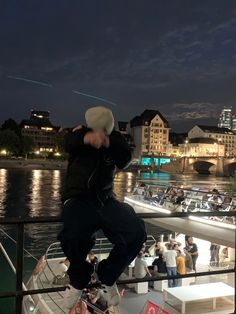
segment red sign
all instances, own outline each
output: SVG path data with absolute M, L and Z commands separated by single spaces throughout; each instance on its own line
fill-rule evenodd
M 160 309 L 159 306 L 158 306 L 150 301 L 148 300 L 146 304 L 146 306 L 144 314 L 158 314 Z

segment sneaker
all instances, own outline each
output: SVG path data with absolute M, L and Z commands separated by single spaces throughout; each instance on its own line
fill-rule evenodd
M 120 300 L 120 294 L 117 287 L 116 283 L 115 283 L 111 286 L 104 285 L 105 287 L 105 295 L 104 295 L 108 304 L 108 306 L 117 306 L 119 304 Z
M 68 285 L 68 287 L 66 289 L 64 298 L 65 302 L 65 304 L 66 308 L 71 309 L 74 305 L 76 303 L 79 301 L 82 295 L 83 290 L 79 290 L 75 288 L 71 285 Z

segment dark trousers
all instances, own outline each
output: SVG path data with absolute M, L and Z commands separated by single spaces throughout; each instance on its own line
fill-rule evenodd
M 198 256 L 196 255 L 192 255 L 193 269 L 196 273 L 196 263 Z
M 137 217 L 132 207 L 126 203 L 122 203 L 111 197 L 103 204 L 96 199 L 74 199 L 68 200 L 63 207 L 62 216 L 64 224 L 63 228 L 58 237 L 61 243 L 62 248 L 66 256 L 70 262 L 70 266 L 68 272 L 72 286 L 78 289 L 83 289 L 89 282 L 94 271 L 94 267 L 86 261 L 87 255 L 92 249 L 95 243 L 95 233 L 101 228 L 104 234 L 113 245 L 113 247 L 107 259 L 101 261 L 98 265 L 97 273 L 100 281 L 109 286 L 115 282 L 124 270 L 134 259 L 137 255 L 146 239 L 146 234 L 144 222 Z

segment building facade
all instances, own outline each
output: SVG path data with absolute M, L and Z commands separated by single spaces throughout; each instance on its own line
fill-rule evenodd
M 221 128 L 213 126 L 208 126 L 196 125 L 188 132 L 188 136 L 189 140 L 199 138 L 206 138 L 213 139 L 214 142 L 211 144 L 216 146 L 215 147 L 219 156 L 222 156 L 222 145 L 224 145 L 224 156 L 227 157 L 235 157 L 236 155 L 236 134 L 232 131 L 229 129 L 225 128 Z
M 218 142 L 217 143 L 215 139 L 212 138 L 205 137 L 201 138 L 193 138 L 188 140 L 183 144 L 179 144 L 180 154 L 181 156 L 194 157 L 224 157 L 225 155 L 225 148 L 224 144 Z
M 221 113 L 219 118 L 218 127 L 221 128 L 227 128 L 231 130 L 232 128 L 232 108 L 224 108 Z
M 50 153 L 55 153 L 57 150 L 57 134 L 59 130 L 59 127 L 53 126 L 50 120 L 50 112 L 46 111 L 42 111 L 32 110 L 30 115 L 30 119 L 26 120 L 23 120 L 20 124 L 22 136 L 28 137 L 32 138 L 34 145 L 34 152 L 39 155 L 39 154 Z
M 130 133 L 134 141 L 135 146 L 134 149 L 134 158 L 141 158 L 142 155 L 150 155 L 157 156 L 166 155 L 168 146 L 169 136 L 169 126 L 167 121 L 158 110 L 146 110 L 139 116 L 137 116 L 130 121 Z
M 236 115 L 235 113 L 232 117 L 232 132 L 233 130 L 236 134 Z

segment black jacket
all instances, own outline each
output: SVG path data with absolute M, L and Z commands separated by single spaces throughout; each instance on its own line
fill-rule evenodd
M 102 199 L 108 195 L 112 194 L 113 182 L 115 167 L 123 170 L 131 160 L 131 151 L 127 143 L 120 132 L 114 131 L 109 135 L 110 145 L 108 148 L 103 147 L 97 149 L 89 145 L 84 145 L 84 135 L 91 130 L 83 126 L 81 129 L 67 133 L 65 136 L 65 151 L 69 154 L 67 171 L 65 187 L 63 195 L 63 201 L 69 198 L 84 196 L 97 196 Z

